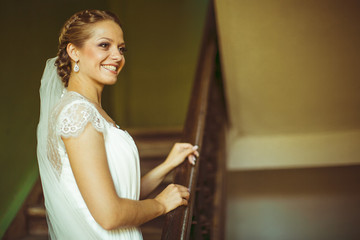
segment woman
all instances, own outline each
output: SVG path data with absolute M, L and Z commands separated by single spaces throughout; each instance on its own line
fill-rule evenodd
M 138 154 L 135 144 L 127 132 L 120 129 L 101 107 L 101 95 L 104 86 L 115 84 L 119 73 L 125 64 L 124 52 L 126 51 L 122 31 L 118 18 L 111 13 L 97 10 L 87 10 L 75 14 L 65 23 L 59 38 L 59 48 L 57 57 L 48 61 L 43 76 L 40 90 L 41 102 L 41 111 L 38 129 L 38 159 L 48 218 L 49 232 L 52 239 L 142 239 L 141 233 L 137 227 L 143 223 L 168 212 L 182 205 L 186 205 L 189 198 L 188 189 L 183 186 L 171 184 L 153 199 L 143 199 L 156 188 L 170 171 L 188 158 L 190 163 L 195 164 L 195 155 L 198 156 L 197 147 L 186 143 L 175 144 L 166 160 L 142 178 L 140 183 L 140 175 Z

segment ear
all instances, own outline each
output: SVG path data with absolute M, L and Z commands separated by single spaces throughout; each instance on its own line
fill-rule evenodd
M 77 62 L 79 59 L 79 52 L 77 48 L 71 43 L 68 44 L 66 49 L 69 56 L 74 62 Z

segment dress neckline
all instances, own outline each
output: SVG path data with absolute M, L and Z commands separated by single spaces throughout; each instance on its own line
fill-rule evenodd
M 65 88 L 63 92 L 63 93 L 62 97 L 65 93 L 67 93 L 71 94 L 72 93 L 80 97 L 85 100 L 94 107 L 97 112 L 104 121 L 112 127 L 117 128 L 115 129 L 120 129 L 120 126 L 115 123 L 113 123 L 105 119 L 105 118 L 98 110 L 94 103 L 91 102 L 91 101 L 81 94 L 75 91 L 69 91 Z

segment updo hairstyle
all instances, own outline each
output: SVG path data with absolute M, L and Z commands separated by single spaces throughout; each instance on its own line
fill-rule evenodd
M 111 20 L 118 24 L 121 27 L 120 21 L 116 15 L 108 11 L 96 10 L 86 10 L 76 13 L 67 20 L 62 28 L 60 33 L 57 57 L 55 64 L 57 68 L 57 72 L 66 87 L 67 88 L 72 68 L 71 60 L 67 52 L 67 45 L 70 43 L 74 44 L 77 48 L 81 48 L 86 40 L 91 37 L 91 25 L 105 20 Z

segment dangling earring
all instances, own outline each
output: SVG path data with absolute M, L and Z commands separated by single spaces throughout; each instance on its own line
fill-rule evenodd
M 79 60 L 78 60 L 75 62 L 74 69 L 73 68 L 74 72 L 79 72 L 79 68 L 78 64 L 77 64 Z

